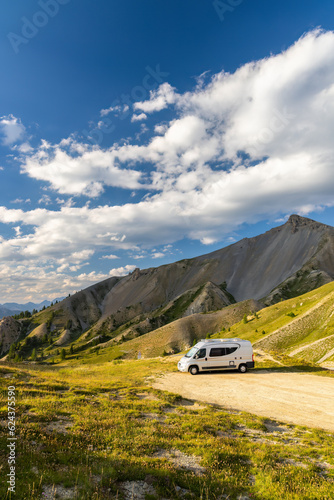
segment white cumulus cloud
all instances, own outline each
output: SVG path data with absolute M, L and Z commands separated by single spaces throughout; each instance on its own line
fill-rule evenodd
M 0 129 L 2 137 L 2 144 L 9 146 L 23 139 L 26 131 L 25 127 L 22 123 L 20 119 L 10 114 L 11 115 L 0 117 Z
M 173 104 L 178 100 L 178 95 L 175 90 L 169 83 L 165 82 L 166 83 L 161 84 L 157 90 L 150 91 L 150 99 L 146 101 L 136 102 L 133 106 L 135 110 L 140 110 L 146 113 L 151 113 L 159 111 L 166 108 L 171 104 Z
M 134 114 L 131 119 L 132 122 L 140 121 L 145 120 L 147 119 L 147 115 L 145 113 L 141 113 L 139 114 Z
M 68 263 L 73 268 L 85 265 L 98 250 L 108 259 L 119 249 L 133 251 L 134 258 L 161 253 L 161 246 L 186 238 L 195 239 L 207 245 L 224 240 L 241 224 L 267 219 L 283 219 L 289 213 L 307 214 L 311 211 L 334 205 L 334 178 L 333 174 L 334 140 L 334 33 L 316 30 L 306 34 L 284 52 L 244 65 L 232 73 L 221 72 L 187 92 L 180 94 L 168 83 L 151 93 L 149 100 L 134 104 L 135 111 L 149 114 L 173 105 L 173 118 L 165 123 L 157 125 L 149 138 L 139 144 L 131 140 L 105 149 L 80 143 L 71 138 L 54 145 L 43 142 L 37 150 L 22 156 L 22 172 L 35 179 L 46 182 L 57 192 L 74 196 L 99 196 L 107 186 L 124 188 L 136 192 L 144 187 L 147 195 L 139 201 L 112 206 L 80 207 L 64 202 L 58 211 L 39 208 L 28 211 L 0 207 L 0 222 L 20 229 L 13 237 L 0 239 L 0 260 L 4 269 L 8 266 L 25 276 L 41 261 L 45 272 L 51 264 L 54 270 Z M 72 286 L 98 277 L 87 272 L 67 281 Z M 128 272 L 133 266 L 128 264 L 113 271 Z M 76 259 L 71 256 L 83 249 L 89 253 Z M 150 165 L 149 173 L 143 173 L 142 165 Z M 144 254 L 143 250 L 155 247 L 156 251 Z M 18 270 L 23 261 L 27 271 Z M 67 273 L 70 266 L 60 272 Z
M 137 189 L 143 187 L 141 182 L 143 176 L 141 172 L 133 169 L 119 166 L 117 156 L 117 152 L 113 150 L 102 151 L 101 149 L 83 145 L 71 140 L 70 145 L 62 143 L 53 147 L 44 144 L 34 154 L 26 156 L 22 165 L 22 172 L 37 180 L 49 182 L 52 188 L 62 194 L 70 194 L 77 195 L 84 194 L 91 197 L 98 197 L 103 191 L 105 186 L 111 186 L 129 189 Z

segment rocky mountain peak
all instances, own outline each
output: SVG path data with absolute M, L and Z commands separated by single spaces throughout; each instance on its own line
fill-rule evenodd
M 133 272 L 131 273 L 130 274 L 132 278 L 132 280 L 136 280 L 140 277 L 141 273 L 140 268 L 135 268 Z
M 291 227 L 293 233 L 297 232 L 299 228 L 308 228 L 312 230 L 316 230 L 329 228 L 332 229 L 330 226 L 296 214 L 292 214 L 289 218 L 286 224 L 286 225 Z

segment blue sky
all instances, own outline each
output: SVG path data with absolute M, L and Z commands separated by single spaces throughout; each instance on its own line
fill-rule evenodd
M 38 300 L 70 294 L 111 275 L 123 275 L 136 267 L 147 268 L 212 251 L 244 237 L 254 236 L 284 222 L 290 213 L 298 213 L 332 225 L 334 212 L 333 178 L 334 78 L 334 10 L 331 0 L 270 2 L 243 0 L 210 1 L 106 0 L 17 0 L 1 7 L 0 26 L 1 91 L 0 99 L 0 302 Z

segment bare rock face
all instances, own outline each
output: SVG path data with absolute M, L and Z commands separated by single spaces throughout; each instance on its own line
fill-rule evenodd
M 183 317 L 198 313 L 204 313 L 221 309 L 235 302 L 232 296 L 212 282 L 208 282 L 203 288 L 197 297 L 196 297 L 183 314 Z
M 94 335 L 109 334 L 123 326 L 127 328 L 132 336 L 142 335 L 181 318 L 222 309 L 233 303 L 252 299 L 262 301 L 267 305 L 308 292 L 334 279 L 334 228 L 297 215 L 291 215 L 286 223 L 253 238 L 246 238 L 229 246 L 201 256 L 143 270 L 137 269 L 127 276 L 110 278 L 68 297 L 51 309 L 55 314 L 54 323 L 51 327 L 63 332 L 58 345 L 65 345 L 93 326 Z M 3 343 L 2 352 L 6 351 L 11 343 L 17 340 L 19 333 L 19 323 L 5 317 L 1 339 Z M 31 336 L 44 335 L 45 326 L 40 325 Z
M 74 329 L 79 328 L 84 330 L 99 320 L 102 311 L 105 298 L 113 287 L 117 284 L 120 279 L 113 277 L 91 286 L 86 289 L 79 292 L 57 304 L 57 309 L 63 309 L 67 311 L 66 319 L 71 319 Z M 63 325 L 65 329 L 66 324 Z
M 186 313 L 183 307 L 179 317 L 200 312 L 206 312 L 219 309 L 231 303 L 250 299 L 265 300 L 267 304 L 304 293 L 334 279 L 334 228 L 297 215 L 291 215 L 286 223 L 254 238 L 246 238 L 234 244 L 208 254 L 162 266 L 143 270 L 135 269 L 130 275 L 119 278 L 113 277 L 90 287 L 66 299 L 56 306 L 67 311 L 67 315 L 73 322 L 74 327 L 83 330 L 95 324 L 109 321 L 109 331 L 142 315 L 144 319 L 159 310 L 163 310 L 170 303 L 192 290 L 204 287 L 199 295 L 189 304 Z M 141 326 L 142 334 L 154 327 Z M 163 325 L 153 325 L 156 328 Z
M 21 329 L 21 324 L 9 316 L 8 316 L 0 320 L 0 339 L 1 349 L 0 353 L 1 355 L 7 352 L 12 344 L 18 340 L 20 335 Z
M 227 292 L 231 293 L 237 302 L 249 299 L 262 300 L 290 277 L 307 266 L 310 271 L 317 270 L 328 282 L 334 279 L 334 228 L 297 215 L 292 215 L 285 224 L 253 238 L 245 238 L 237 243 L 205 255 L 146 270 L 138 270 L 114 283 L 106 295 L 101 306 L 101 317 L 106 318 L 135 305 L 140 305 L 141 310 L 145 314 L 163 306 L 189 290 L 204 285 L 209 282 L 219 287 L 225 282 Z M 313 280 L 303 281 L 300 293 L 313 289 L 318 284 Z M 219 302 L 217 290 L 211 307 L 217 308 Z M 299 295 L 299 283 L 293 289 L 294 296 Z M 205 312 L 209 299 L 208 295 L 203 303 L 203 312 Z M 135 315 L 133 311 L 128 310 L 128 321 Z M 324 283 L 319 279 L 319 286 Z
M 261 235 L 251 238 L 246 238 L 230 246 L 195 259 L 198 262 L 211 262 L 216 258 L 215 277 L 210 279 L 216 283 L 221 283 L 224 279 L 227 284 L 227 290 L 239 301 L 251 298 L 260 299 L 267 296 L 271 291 L 288 278 L 308 264 L 311 268 L 326 272 L 332 280 L 334 276 L 334 228 L 293 214 L 284 225 L 272 229 Z

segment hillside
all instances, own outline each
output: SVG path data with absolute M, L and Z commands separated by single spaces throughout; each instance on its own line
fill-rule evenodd
M 334 276 L 334 228 L 297 216 L 291 216 L 286 224 L 250 239 L 245 238 L 239 242 L 209 254 L 163 266 L 144 270 L 136 269 L 132 274 L 121 279 L 110 288 L 101 305 L 101 313 L 102 319 L 115 314 L 119 311 L 137 305 L 137 311 L 128 311 L 128 319 L 132 319 L 138 312 L 138 307 L 144 313 L 152 311 L 188 290 L 202 285 L 210 281 L 218 286 L 224 284 L 226 289 L 237 302 L 249 299 L 259 300 L 268 297 L 267 302 L 272 303 L 280 300 L 279 287 L 290 277 L 299 272 L 302 276 L 299 284 L 285 294 L 298 295 L 302 292 L 308 291 L 332 280 Z M 278 288 L 275 298 L 269 295 Z M 317 270 L 317 280 L 311 278 Z
M 334 367 L 334 283 L 330 283 L 318 289 L 290 300 L 284 301 L 261 310 L 256 315 L 250 316 L 247 324 L 242 321 L 234 325 L 230 332 L 219 332 L 213 337 L 238 337 L 247 339 L 251 341 L 256 351 L 267 351 L 279 356 L 288 355 L 297 360 L 301 359 L 324 366 Z
M 117 348 L 116 352 L 124 357 L 137 357 L 139 352 L 146 358 L 177 352 L 190 348 L 192 344 L 202 338 L 216 333 L 224 328 L 226 330 L 242 319 L 244 315 L 262 309 L 263 305 L 256 301 L 250 300 L 234 304 L 217 311 L 206 314 L 198 313 L 179 319 L 137 338 L 128 341 L 123 343 Z M 106 348 L 114 346 L 116 341 L 121 339 L 115 339 L 99 345 L 101 355 L 107 354 Z
M 136 358 L 139 352 L 144 357 L 152 357 L 181 351 L 189 348 L 196 340 L 209 336 L 213 338 L 244 338 L 251 341 L 257 354 L 257 360 L 269 359 L 268 354 L 272 353 L 274 359 L 292 365 L 295 358 L 297 364 L 301 360 L 330 368 L 334 368 L 334 282 L 300 296 L 265 308 L 260 302 L 250 300 L 233 304 L 218 311 L 205 314 L 194 314 L 174 321 L 139 337 L 128 340 L 119 336 L 112 340 L 100 343 L 91 349 L 92 353 L 99 353 L 102 361 L 117 357 L 130 358 Z
M 317 288 L 332 281 L 334 277 L 334 228 L 296 215 L 292 215 L 285 224 L 253 238 L 246 238 L 237 243 L 205 255 L 146 270 L 137 269 L 126 277 L 113 277 L 89 287 L 34 315 L 26 330 L 28 334 L 38 327 L 43 329 L 43 335 L 34 335 L 22 344 L 24 356 L 29 356 L 34 347 L 45 350 L 51 355 L 53 346 L 61 347 L 76 343 L 81 350 L 101 343 L 129 341 L 170 324 L 182 318 L 222 309 L 236 302 L 247 300 L 259 300 L 266 305 L 274 304 Z M 200 332 L 208 327 L 198 327 Z

